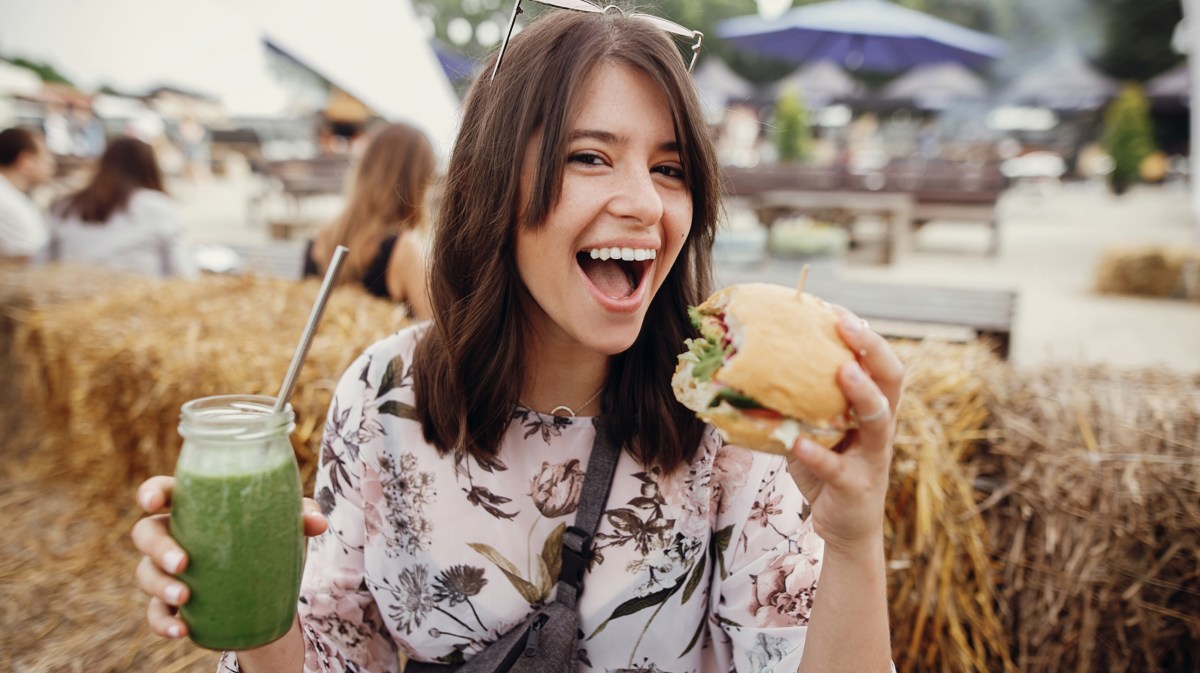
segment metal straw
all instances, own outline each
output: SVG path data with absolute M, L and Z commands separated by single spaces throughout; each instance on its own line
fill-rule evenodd
M 301 339 L 275 401 L 273 412 L 281 412 L 294 390 L 297 376 L 309 349 L 318 324 L 322 316 L 335 280 L 348 249 L 339 245 L 333 255 L 305 327 Z

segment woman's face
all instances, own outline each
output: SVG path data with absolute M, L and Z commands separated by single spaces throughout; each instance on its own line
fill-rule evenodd
M 610 356 L 628 349 L 637 338 L 649 305 L 679 254 L 691 226 L 692 198 L 685 182 L 672 118 L 665 96 L 646 75 L 629 68 L 605 64 L 594 69 L 569 129 L 560 199 L 536 231 L 518 226 L 516 241 L 517 269 L 534 302 L 527 309 L 541 345 L 578 348 Z M 521 181 L 522 203 L 529 194 L 538 148 L 536 141 L 526 151 Z

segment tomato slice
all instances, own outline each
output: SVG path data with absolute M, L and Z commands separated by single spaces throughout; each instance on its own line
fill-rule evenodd
M 785 418 L 784 415 L 773 410 L 762 408 L 753 408 L 751 409 L 740 409 L 741 413 L 747 417 L 756 418 L 763 420 L 781 420 Z

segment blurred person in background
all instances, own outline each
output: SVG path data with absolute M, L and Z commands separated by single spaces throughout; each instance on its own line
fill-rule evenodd
M 304 276 L 323 275 L 337 245 L 344 245 L 350 249 L 339 280 L 343 283 L 359 283 L 372 295 L 407 304 L 411 314 L 418 319 L 430 318 L 423 234 L 426 217 L 426 195 L 435 175 L 436 159 L 432 145 L 419 130 L 404 124 L 388 124 L 374 134 L 358 165 L 350 184 L 347 204 L 341 215 L 318 231 L 305 250 Z
M 184 177 L 194 180 L 204 180 L 211 177 L 211 137 L 207 128 L 191 115 L 184 115 L 178 125 L 178 146 L 183 158 L 182 173 Z
M 51 153 L 57 156 L 64 156 L 71 155 L 74 150 L 70 120 L 67 115 L 67 107 L 60 103 L 51 103 L 47 107 L 42 123 L 42 128 L 45 144 Z
M 151 146 L 136 138 L 122 137 L 109 144 L 100 159 L 96 173 L 90 182 L 80 190 L 63 198 L 51 208 L 50 237 L 46 258 L 52 261 L 100 265 L 142 274 L 154 278 L 194 275 L 195 271 L 184 246 L 181 226 L 174 201 L 165 193 L 161 171 Z
M 27 195 L 32 189 L 50 180 L 54 173 L 55 163 L 52 155 L 34 134 L 24 129 L 11 128 L 0 132 L 0 261 L 27 261 L 44 247 L 48 239 L 46 224 L 39 207 Z
M 79 157 L 92 158 L 100 156 L 105 148 L 105 132 L 102 124 L 89 107 L 81 105 L 74 108 L 72 112 L 72 127 L 74 154 Z

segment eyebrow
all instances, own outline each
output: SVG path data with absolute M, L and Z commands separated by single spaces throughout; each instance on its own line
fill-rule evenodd
M 590 139 L 597 140 L 603 143 L 615 145 L 620 145 L 628 143 L 628 137 L 615 134 L 608 131 L 593 129 L 578 129 L 569 133 L 567 140 L 570 142 L 581 139 Z M 672 140 L 661 144 L 658 149 L 663 151 L 679 153 L 680 149 L 679 142 Z

